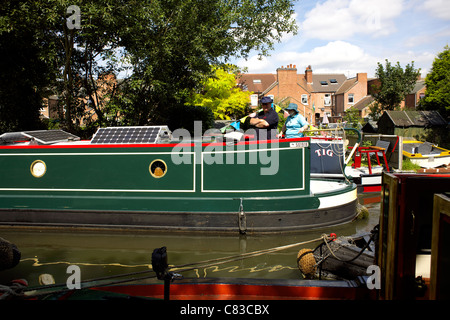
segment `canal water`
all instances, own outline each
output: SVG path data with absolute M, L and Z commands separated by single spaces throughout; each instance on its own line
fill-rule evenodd
M 169 265 L 176 266 L 219 258 L 235 256 L 241 254 L 293 244 L 319 238 L 324 234 L 334 233 L 338 236 L 348 236 L 369 233 L 379 221 L 380 199 L 379 194 L 359 195 L 359 202 L 369 210 L 369 216 L 343 225 L 296 233 L 269 235 L 238 235 L 184 234 L 146 232 L 109 232 L 69 230 L 60 231 L 15 229 L 6 227 L 0 227 L 0 237 L 14 243 L 21 253 L 21 262 L 14 268 L 0 272 L 0 284 L 7 284 L 14 279 L 26 279 L 30 287 L 39 286 L 39 277 L 43 274 L 51 274 L 57 284 L 65 283 L 70 275 L 67 268 L 73 264 L 79 267 L 82 280 L 99 278 L 119 274 L 140 272 L 151 269 L 151 256 L 154 249 L 166 246 Z M 217 264 L 180 272 L 185 278 L 200 277 L 215 277 L 282 279 L 303 279 L 297 265 L 297 252 L 303 248 L 314 249 L 320 242 L 297 246 L 272 253 L 222 264 Z

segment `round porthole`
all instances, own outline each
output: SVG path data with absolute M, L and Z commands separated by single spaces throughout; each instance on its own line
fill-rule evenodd
M 167 170 L 167 166 L 165 162 L 161 160 L 157 159 L 159 160 L 155 160 L 150 164 L 149 169 L 151 175 L 156 178 L 160 178 L 164 176 L 166 174 Z
M 42 161 L 40 160 L 36 160 L 31 164 L 30 169 L 31 173 L 34 177 L 39 178 L 43 176 L 46 172 L 46 164 Z

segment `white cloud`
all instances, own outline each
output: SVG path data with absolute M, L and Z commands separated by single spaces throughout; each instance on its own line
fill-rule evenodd
M 374 37 L 387 35 L 395 32 L 395 18 L 399 16 L 403 10 L 403 0 L 328 0 L 325 2 L 319 3 L 311 10 L 306 13 L 304 21 L 300 22 L 301 30 L 301 34 L 306 37 L 327 40 L 347 40 L 357 34 L 366 34 Z
M 276 68 L 271 61 L 267 57 L 263 57 L 260 59 L 258 55 L 255 55 L 246 60 L 245 59 L 241 59 L 234 63 L 241 68 L 247 68 L 247 72 L 250 73 L 269 73 L 273 72 Z
M 291 64 L 296 65 L 299 73 L 303 73 L 307 66 L 311 65 L 314 73 L 339 73 L 344 74 L 348 77 L 352 77 L 361 72 L 367 73 L 369 77 L 374 77 L 378 62 L 384 65 L 385 59 L 389 60 L 394 65 L 398 60 L 403 68 L 413 61 L 416 69 L 420 68 L 422 76 L 425 77 L 431 66 L 437 54 L 427 51 L 417 51 L 407 50 L 384 52 L 382 56 L 377 56 L 370 53 L 358 46 L 344 41 L 332 41 L 323 46 L 319 46 L 314 48 L 309 51 L 300 52 L 294 51 L 282 51 L 269 57 L 264 57 L 260 61 L 257 55 L 253 56 L 247 60 L 240 60 L 236 63 L 239 67 L 248 67 L 248 73 L 275 73 L 277 68 Z
M 362 48 L 344 41 L 333 41 L 323 46 L 317 47 L 307 52 L 296 52 L 288 51 L 277 54 L 273 57 L 279 65 L 296 64 L 299 71 L 309 65 L 312 66 L 313 72 L 322 73 L 344 73 L 345 75 L 352 76 L 359 72 L 368 72 L 370 77 L 376 68 L 376 64 L 379 59 L 365 52 Z
M 425 77 L 430 70 L 433 62 L 436 57 L 436 53 L 426 52 L 428 51 L 418 53 L 413 51 L 408 50 L 403 52 L 393 53 L 387 59 L 393 64 L 399 62 L 403 68 L 408 64 L 414 63 L 414 69 L 420 69 L 422 77 Z M 382 62 L 384 66 L 384 59 Z
M 254 55 L 248 61 L 238 60 L 237 65 L 248 67 L 248 73 L 275 73 L 277 68 L 291 64 L 296 65 L 299 73 L 303 73 L 306 66 L 311 65 L 314 73 L 343 73 L 350 77 L 359 72 L 367 72 L 369 77 L 373 77 L 378 63 L 384 64 L 386 58 L 392 63 L 399 61 L 402 67 L 414 60 L 416 68 L 421 68 L 423 76 L 429 71 L 436 54 L 448 41 L 450 29 L 443 19 L 450 19 L 450 0 L 323 0 L 319 2 L 308 2 L 303 8 L 300 4 L 297 8 L 297 20 L 300 27 L 298 36 L 284 38 L 282 43 L 275 46 L 276 50 L 271 55 L 260 60 Z M 442 18 L 436 20 L 433 16 Z M 399 32 L 394 32 L 398 28 Z
M 450 2 L 447 0 L 425 0 L 423 4 L 424 9 L 428 11 L 433 17 L 435 17 L 446 20 L 450 20 Z
M 450 38 L 450 29 L 442 29 L 444 30 L 430 31 L 428 30 L 419 34 L 415 34 L 412 36 L 408 38 L 403 41 L 403 45 L 406 47 L 413 47 L 421 45 L 428 45 L 441 42 L 441 39 L 445 40 Z

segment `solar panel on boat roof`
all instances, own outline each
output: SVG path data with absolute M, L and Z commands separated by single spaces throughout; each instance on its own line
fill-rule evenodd
M 59 142 L 68 141 L 69 139 L 74 140 L 79 140 L 81 139 L 77 136 L 62 130 L 39 130 L 35 131 L 25 131 L 21 133 L 29 138 L 33 138 L 37 141 L 44 144 L 49 144 Z
M 144 143 L 156 143 L 159 137 L 159 134 L 162 127 L 111 127 L 107 128 L 100 128 L 91 140 L 91 144 L 121 144 Z

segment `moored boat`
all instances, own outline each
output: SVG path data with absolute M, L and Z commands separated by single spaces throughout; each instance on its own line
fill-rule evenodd
M 166 126 L 143 127 L 100 128 L 90 141 L 81 141 L 72 135 L 60 130 L 25 132 L 2 135 L 0 149 L 1 178 L 0 185 L 0 224 L 7 225 L 60 227 L 98 227 L 184 231 L 239 232 L 284 232 L 328 226 L 349 222 L 355 217 L 357 197 L 356 185 L 347 181 L 331 181 L 310 179 L 310 138 L 261 141 L 203 141 L 199 139 L 176 139 L 182 136 L 170 131 Z
M 450 164 L 450 150 L 445 149 L 437 146 L 429 142 L 425 142 L 412 139 L 406 139 L 406 137 L 403 141 L 403 155 L 408 158 L 411 162 L 416 164 L 424 168 L 434 168 Z
M 311 178 L 339 179 L 346 179 L 350 180 L 357 185 L 358 193 L 372 193 L 381 191 L 381 179 L 384 168 L 380 165 L 376 166 L 364 167 L 360 165 L 360 160 L 356 166 L 357 161 L 351 166 L 347 165 L 352 158 L 359 159 L 362 152 L 368 152 L 366 147 L 360 147 L 361 143 L 361 135 L 359 131 L 352 128 L 340 129 L 327 129 L 321 131 L 329 135 L 311 137 Z M 346 152 L 346 146 L 347 140 L 344 133 L 344 129 L 358 133 L 358 137 L 354 145 L 348 148 L 350 152 Z

